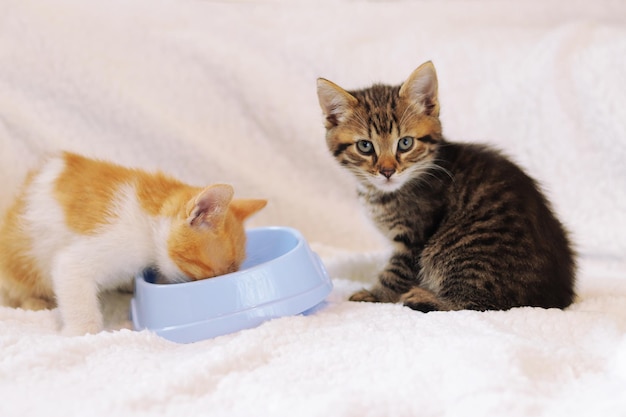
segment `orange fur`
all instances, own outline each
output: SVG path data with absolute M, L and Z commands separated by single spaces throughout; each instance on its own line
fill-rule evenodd
M 243 222 L 247 217 L 264 207 L 266 204 L 265 200 L 233 200 L 229 207 L 229 211 L 221 221 L 221 226 L 211 230 L 203 228 L 190 228 L 185 226 L 186 215 L 181 211 L 172 229 L 168 243 L 170 257 L 187 276 L 195 280 L 224 273 L 237 271 L 245 256 L 245 237 Z
M 66 152 L 45 163 L 42 168 L 29 176 L 21 193 L 7 213 L 0 229 L 0 295 L 4 295 L 4 305 L 27 308 L 44 308 L 63 303 L 59 288 L 65 287 L 68 280 L 75 279 L 77 287 L 90 279 L 94 281 L 94 289 L 121 284 L 119 274 L 136 273 L 149 266 L 161 268 L 167 282 L 175 282 L 182 279 L 193 280 L 207 278 L 237 270 L 245 257 L 245 238 L 244 221 L 266 205 L 266 200 L 241 199 L 233 200 L 233 189 L 230 185 L 219 184 L 202 187 L 190 186 L 161 173 L 150 173 Z M 94 271 L 87 270 L 89 277 L 72 276 L 73 270 L 86 272 L 85 265 L 92 262 Z M 69 270 L 67 281 L 60 272 L 55 277 L 55 267 Z
M 41 275 L 35 261 L 29 254 L 29 250 L 32 246 L 32 238 L 21 230 L 20 214 L 24 211 L 23 192 L 15 201 L 6 214 L 5 219 L 0 230 L 0 278 L 4 277 L 4 286 L 0 281 L 0 302 L 11 307 L 22 307 L 37 310 L 53 306 L 54 297 L 51 287 L 42 282 Z M 31 174 L 25 183 L 29 185 Z

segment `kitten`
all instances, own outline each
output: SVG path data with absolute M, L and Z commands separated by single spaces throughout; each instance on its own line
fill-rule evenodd
M 148 267 L 153 267 L 171 283 L 212 277 L 237 270 L 245 256 L 245 234 L 243 223 L 245 219 L 265 206 L 266 200 L 233 200 L 233 187 L 220 183 L 205 188 L 191 187 L 161 173 L 153 174 L 66 152 L 47 159 L 39 170 L 30 174 L 20 195 L 8 212 L 0 229 L 0 292 L 8 306 L 32 309 L 51 308 L 58 304 L 66 335 L 77 335 L 101 331 L 104 326 L 98 298 L 99 291 L 116 288 L 131 281 L 131 277 Z
M 336 160 L 356 177 L 359 197 L 379 230 L 394 244 L 393 254 L 372 289 L 359 291 L 349 298 L 354 301 L 400 302 L 413 309 L 422 311 L 471 309 L 475 310 L 506 309 L 518 306 L 528 306 L 565 308 L 574 300 L 575 260 L 566 232 L 533 179 L 500 153 L 485 146 L 449 142 L 443 138 L 439 114 L 438 87 L 435 69 L 431 62 L 421 64 L 401 86 L 374 85 L 369 88 L 349 92 L 324 79 L 318 79 L 318 98 L 325 117 L 327 146 Z

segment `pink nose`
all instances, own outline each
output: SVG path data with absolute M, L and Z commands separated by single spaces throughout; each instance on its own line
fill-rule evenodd
M 393 168 L 382 168 L 381 170 L 380 168 L 380 173 L 383 175 L 388 179 L 395 173 L 395 169 Z

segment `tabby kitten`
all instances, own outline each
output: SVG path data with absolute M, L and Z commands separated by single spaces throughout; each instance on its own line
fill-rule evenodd
M 430 61 L 416 69 L 401 86 L 376 85 L 358 91 L 346 91 L 326 79 L 318 79 L 318 98 L 325 117 L 327 147 L 339 163 L 355 175 L 360 199 L 378 228 L 394 245 L 393 253 L 372 289 L 359 291 L 349 298 L 354 301 L 400 302 L 413 309 L 425 312 L 436 310 L 498 310 L 521 306 L 564 308 L 571 304 L 574 298 L 575 260 L 566 232 L 533 179 L 497 151 L 481 145 L 448 142 L 443 137 L 439 114 L 438 87 L 435 69 Z
M 36 309 L 59 307 L 66 335 L 76 335 L 99 332 L 104 326 L 98 298 L 99 291 L 116 288 L 131 281 L 131 277 L 148 267 L 156 268 L 168 283 L 207 278 L 237 270 L 245 256 L 245 241 L 244 220 L 265 206 L 266 200 L 233 200 L 233 187 L 220 183 L 203 188 L 193 187 L 159 173 L 153 174 L 66 152 L 47 159 L 39 170 L 29 176 L 21 194 L 9 210 L 0 229 L 0 296 L 8 306 Z

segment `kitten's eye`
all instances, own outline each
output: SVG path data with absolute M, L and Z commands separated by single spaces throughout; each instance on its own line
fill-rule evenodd
M 372 142 L 368 140 L 359 140 L 356 144 L 357 148 L 359 152 L 365 155 L 370 155 L 374 152 L 374 148 Z
M 398 145 L 398 151 L 403 152 L 405 152 L 409 150 L 413 147 L 414 139 L 413 137 L 407 136 L 400 139 L 399 138 Z

